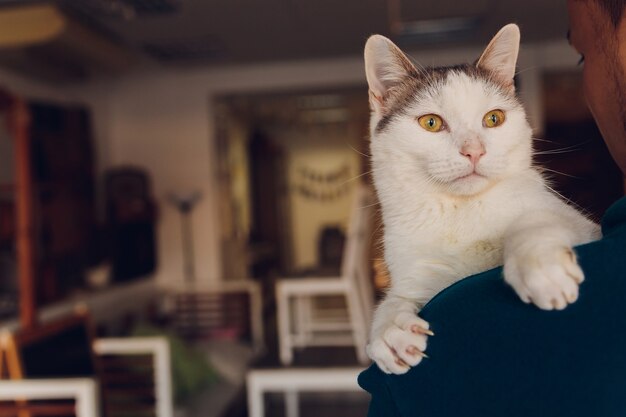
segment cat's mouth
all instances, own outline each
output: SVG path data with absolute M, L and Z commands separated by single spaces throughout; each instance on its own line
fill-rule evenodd
M 481 178 L 485 178 L 485 176 L 481 174 L 480 174 L 474 170 L 469 173 L 458 177 L 455 180 L 455 181 L 464 180 Z

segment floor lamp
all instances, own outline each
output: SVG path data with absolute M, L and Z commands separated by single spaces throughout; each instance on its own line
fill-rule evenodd
M 183 251 L 184 267 L 184 274 L 186 283 L 190 284 L 194 283 L 196 279 L 195 272 L 195 259 L 193 245 L 193 230 L 191 226 L 191 214 L 196 204 L 200 201 L 202 196 L 200 192 L 193 192 L 188 194 L 170 193 L 167 200 L 178 210 L 181 216 L 181 234 Z

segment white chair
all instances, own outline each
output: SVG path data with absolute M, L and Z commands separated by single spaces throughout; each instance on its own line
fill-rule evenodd
M 358 375 L 363 369 L 359 367 L 348 367 L 346 368 L 327 368 L 319 369 L 306 368 L 256 369 L 248 372 L 246 386 L 247 390 L 248 412 L 249 417 L 265 417 L 264 394 L 271 392 L 283 393 L 285 397 L 285 416 L 290 417 L 299 417 L 299 393 L 304 392 L 363 392 L 357 382 Z
M 94 378 L 54 378 L 42 379 L 32 378 L 17 380 L 0 380 L 0 401 L 53 400 L 66 399 L 75 401 L 74 410 L 77 417 L 100 417 L 100 392 L 98 380 Z M 155 410 L 153 414 L 157 417 L 174 417 L 173 406 L 170 363 L 171 359 L 169 345 L 166 339 L 161 337 L 134 337 L 132 338 L 108 338 L 96 339 L 93 344 L 94 352 L 98 355 L 116 355 L 120 356 L 139 355 L 149 355 L 153 357 Z M 60 413 L 64 416 L 67 410 L 59 408 Z M 27 411 L 23 413 L 18 411 L 19 415 L 32 415 Z
M 202 333 L 215 326 L 224 324 L 227 315 L 219 301 L 219 297 L 236 294 L 247 295 L 248 299 L 247 310 L 249 317 L 246 318 L 249 323 L 253 350 L 256 356 L 265 351 L 263 316 L 262 293 L 260 283 L 247 279 L 224 281 L 169 286 L 165 287 L 165 308 L 173 319 L 173 325 L 179 334 L 194 333 Z
M 93 341 L 93 348 L 96 355 L 123 356 L 147 355 L 152 357 L 152 367 L 154 374 L 154 394 L 155 408 L 154 413 L 155 417 L 174 417 L 174 412 L 171 361 L 171 353 L 169 343 L 165 337 L 156 336 L 156 337 L 100 338 Z
M 9 381 L 0 381 L 0 400 L 54 399 L 75 399 L 76 413 L 81 416 L 97 416 L 99 389 L 92 395 L 93 387 L 101 386 L 105 393 L 104 409 L 119 405 L 113 401 L 121 395 L 128 397 L 134 387 L 143 389 L 142 383 L 152 391 L 153 404 L 145 401 L 124 402 L 124 410 L 130 413 L 139 407 L 144 411 L 147 407 L 155 417 L 172 417 L 174 413 L 172 393 L 171 355 L 169 342 L 163 337 L 93 338 L 93 326 L 85 309 L 81 308 L 74 314 L 49 321 L 31 329 L 5 332 L 0 335 L 0 362 L 4 353 Z M 124 362 L 134 367 L 137 357 L 149 359 L 140 363 L 141 378 L 134 381 L 132 387 L 124 379 Z M 111 373 L 103 366 L 105 357 L 115 361 L 115 370 Z M 67 415 L 60 407 L 52 413 Z M 116 379 L 109 378 L 114 372 Z M 7 393 L 20 393 L 13 396 Z M 71 354 L 62 355 L 69 350 Z M 53 378 L 47 375 L 59 375 Z
M 331 277 L 284 278 L 277 281 L 276 290 L 280 360 L 284 366 L 293 363 L 293 349 L 309 346 L 355 346 L 358 362 L 367 363 L 368 359 L 365 350 L 367 339 L 367 332 L 373 309 L 373 291 L 370 276 L 370 260 L 369 251 L 372 234 L 373 216 L 375 201 L 372 191 L 364 185 L 359 185 L 355 193 L 341 266 L 340 276 Z M 345 301 L 345 306 L 326 308 L 318 299 L 329 296 L 341 296 Z
M 89 378 L 76 378 L 74 379 L 38 379 L 11 381 L 0 381 L 0 401 L 12 401 L 17 400 L 21 401 L 34 400 L 74 400 L 75 403 L 74 410 L 76 417 L 100 417 L 100 412 L 99 391 L 97 382 L 93 379 Z M 17 415 L 31 415 L 27 411 L 16 409 Z

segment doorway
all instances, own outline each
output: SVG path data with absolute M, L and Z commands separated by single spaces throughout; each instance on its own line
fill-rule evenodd
M 277 94 L 233 95 L 218 97 L 216 101 L 217 125 L 218 177 L 219 182 L 222 259 L 225 280 L 251 277 L 265 281 L 271 277 L 302 274 L 323 268 L 341 255 L 341 244 L 333 244 L 332 236 L 340 237 L 347 225 L 352 195 L 356 182 L 369 171 L 367 132 L 369 112 L 365 88 L 335 89 Z M 323 238 L 330 239 L 333 249 L 320 250 L 331 246 L 319 244 Z

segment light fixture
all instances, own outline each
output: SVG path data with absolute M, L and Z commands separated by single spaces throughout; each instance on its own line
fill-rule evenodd
M 480 15 L 476 15 L 436 18 L 432 19 L 408 20 L 403 20 L 401 2 L 401 0 L 387 0 L 390 29 L 392 34 L 399 43 L 424 43 L 457 40 L 465 38 L 472 34 L 480 25 L 482 20 Z

